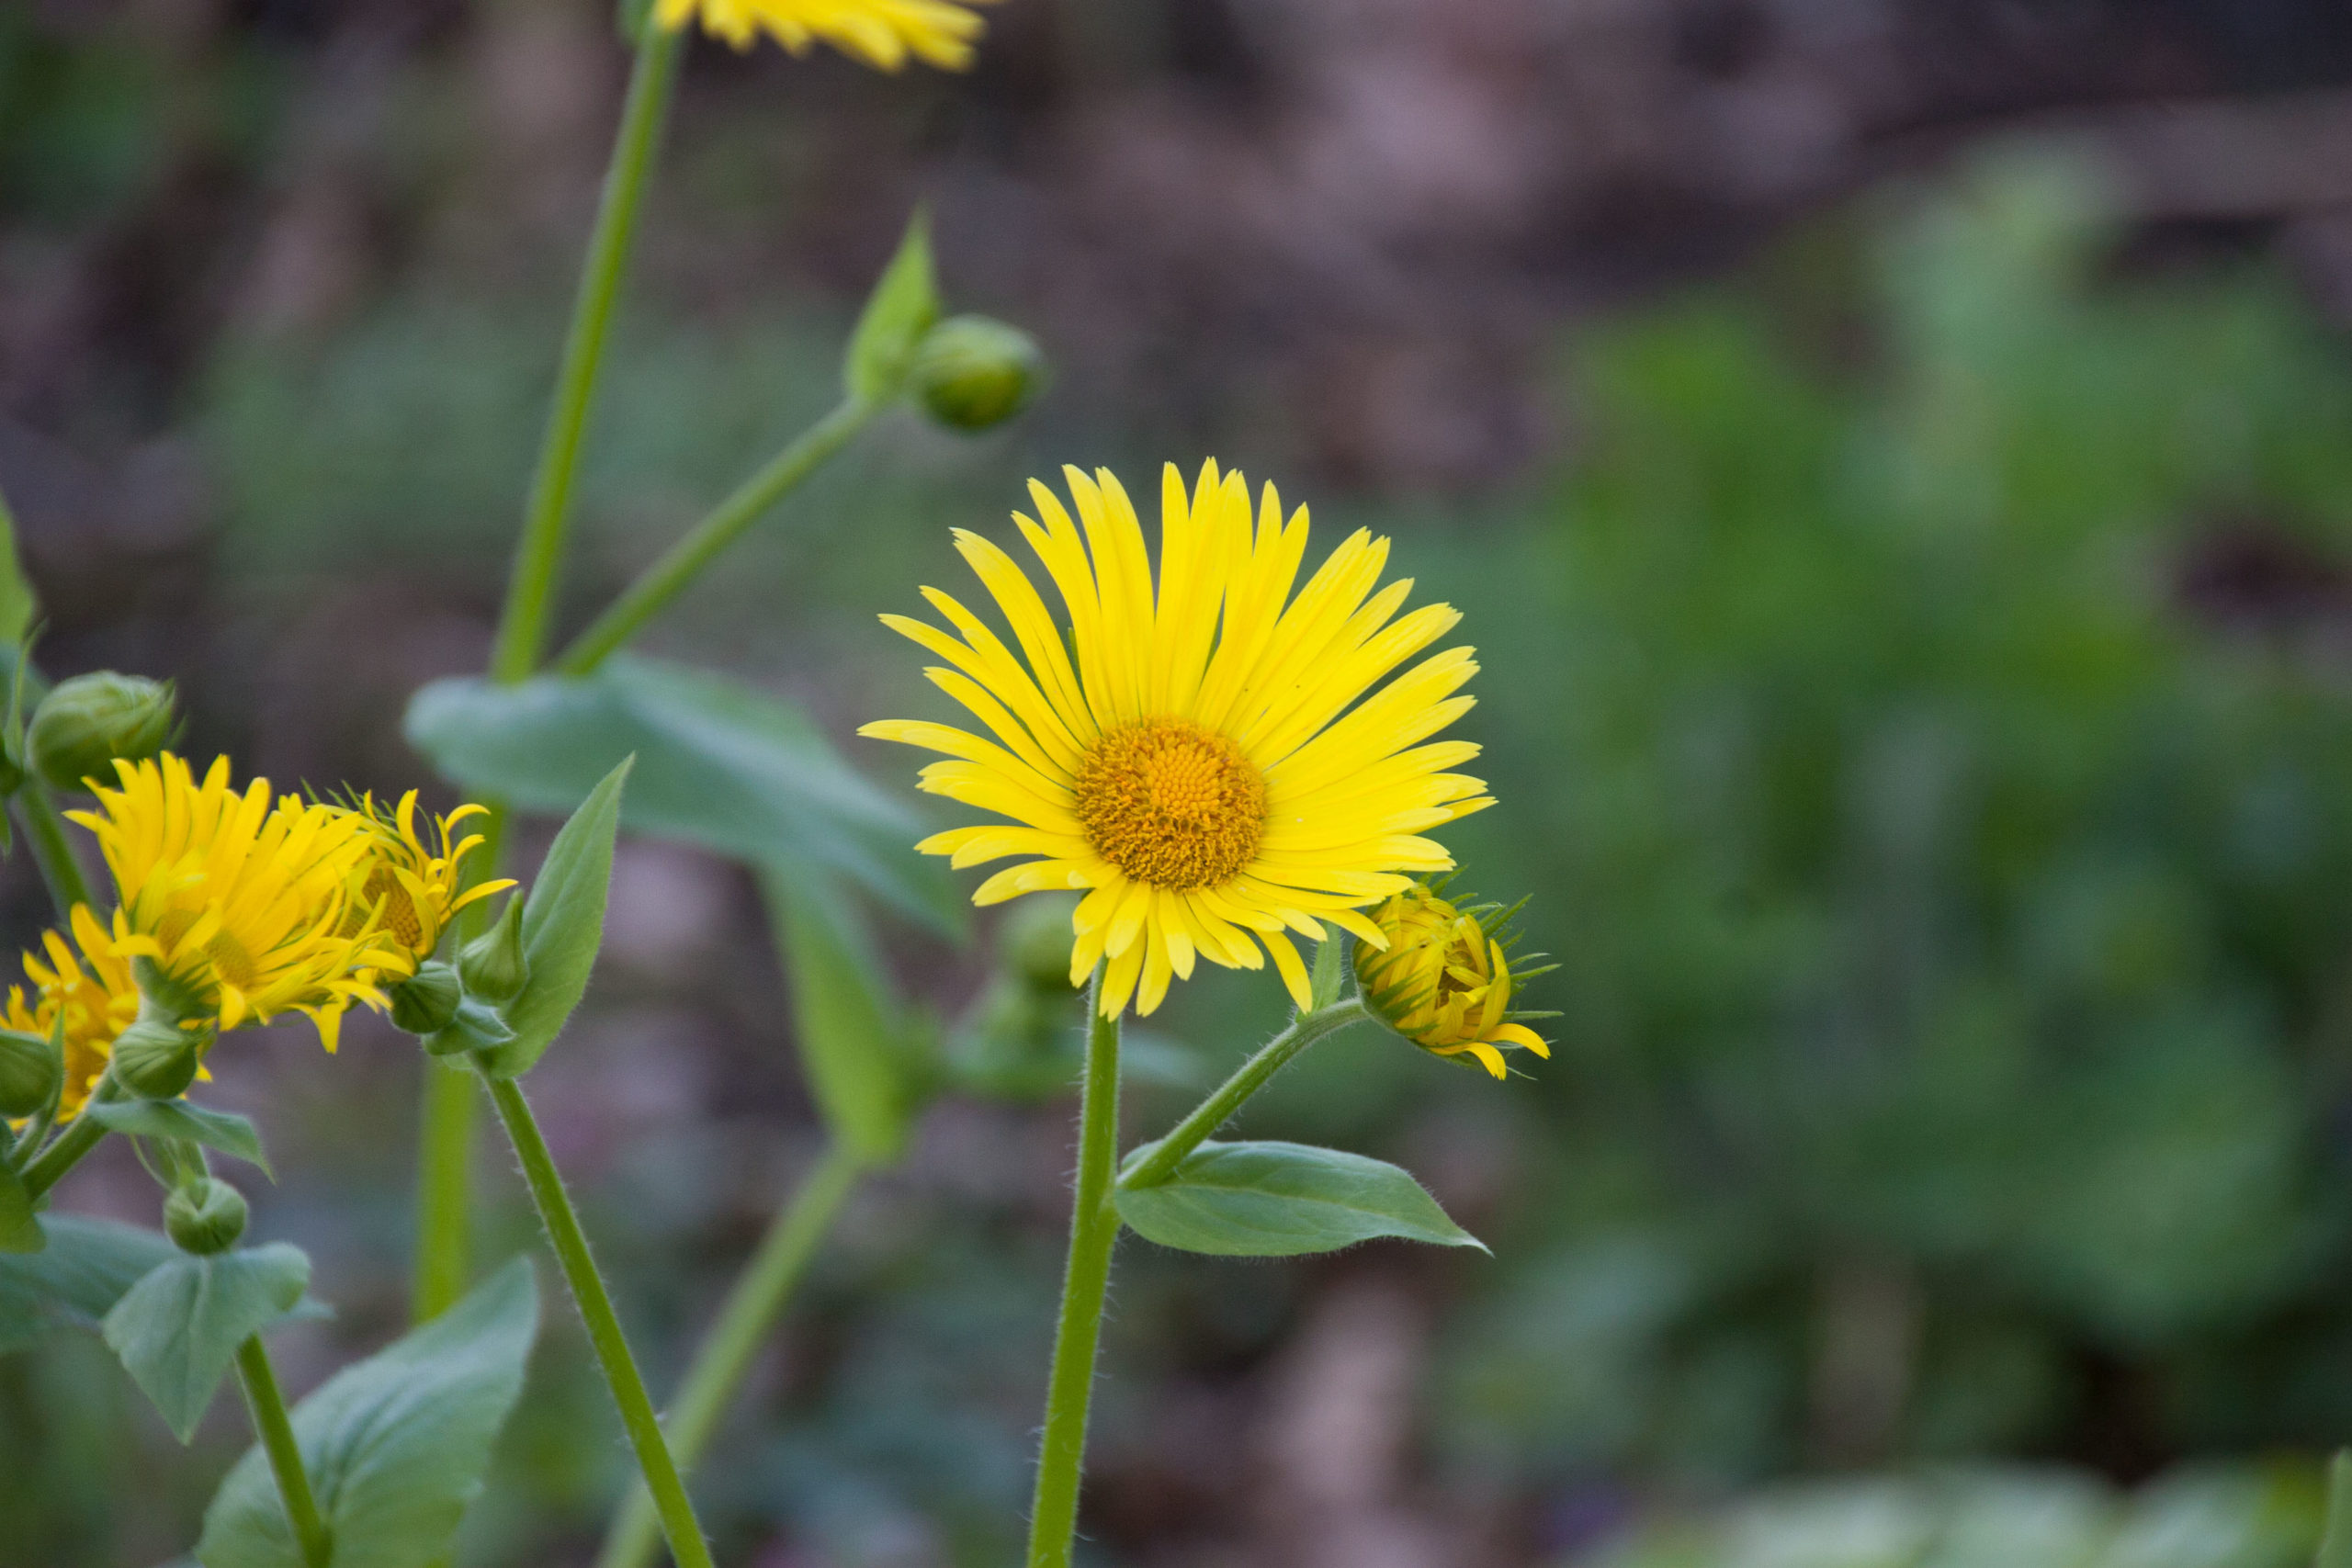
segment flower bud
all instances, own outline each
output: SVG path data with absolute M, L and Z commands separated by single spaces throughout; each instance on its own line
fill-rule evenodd
M 447 964 L 427 961 L 410 978 L 390 987 L 390 1018 L 396 1028 L 416 1036 L 430 1035 L 447 1026 L 455 1016 L 463 993 L 458 973 Z
M 515 1038 L 515 1032 L 493 1005 L 469 995 L 462 997 L 449 1022 L 439 1031 L 424 1038 L 423 1044 L 428 1055 L 451 1055 L 462 1053 L 492 1050 Z
M 189 1030 L 151 1010 L 146 1011 L 119 1035 L 110 1050 L 116 1077 L 130 1093 L 144 1099 L 166 1100 L 177 1098 L 193 1082 L 213 1032 L 208 1028 Z
M 229 1250 L 243 1234 L 249 1214 L 247 1202 L 234 1188 L 216 1179 L 205 1176 L 175 1190 L 164 1202 L 164 1228 L 174 1243 L 185 1251 L 202 1257 Z
M 999 946 L 1004 969 L 1029 989 L 1050 996 L 1066 996 L 1073 989 L 1069 977 L 1074 938 L 1071 919 L 1079 900 L 1073 897 L 1046 894 L 1022 900 L 1009 915 L 1001 931 Z
M 58 684 L 36 708 L 27 738 L 27 752 L 33 770 L 54 789 L 69 792 L 85 790 L 86 779 L 112 782 L 116 759 L 137 761 L 153 757 L 170 742 L 176 721 L 172 683 L 101 671 L 70 679 Z
M 62 1052 L 47 1036 L 0 1028 L 0 1117 L 15 1119 L 34 1115 L 45 1109 L 59 1091 L 62 1077 Z
M 1509 915 L 1497 905 L 1459 908 L 1418 882 L 1369 913 L 1372 922 L 1388 941 L 1385 950 L 1360 940 L 1354 953 L 1360 996 L 1373 1014 L 1409 1042 L 1441 1057 L 1468 1055 L 1498 1079 L 1508 1074 L 1499 1047 L 1510 1046 L 1549 1057 L 1549 1044 L 1516 1019 L 1535 1015 L 1512 1011 L 1510 1003 L 1529 972 L 1514 976 L 1507 954 L 1508 939 L 1501 931 Z
M 963 314 L 937 324 L 923 337 L 909 372 L 909 384 L 913 396 L 933 419 L 954 429 L 977 433 L 998 425 L 1021 412 L 1045 382 L 1046 367 L 1041 351 L 1033 338 L 1017 328 L 984 316 Z
M 528 978 L 528 965 L 521 931 L 525 897 L 518 892 L 509 897 L 496 922 L 486 931 L 465 945 L 458 957 L 458 971 L 468 994 L 494 1002 L 505 1002 L 520 993 Z

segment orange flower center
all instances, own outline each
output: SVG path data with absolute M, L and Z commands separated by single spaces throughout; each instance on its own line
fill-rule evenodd
M 1089 841 L 1104 859 L 1132 878 L 1157 886 L 1181 889 L 1214 886 L 1229 880 L 1251 862 L 1267 820 L 1264 779 L 1230 739 L 1186 719 L 1153 717 L 1105 731 L 1079 763 L 1074 794 L 1076 813 Z

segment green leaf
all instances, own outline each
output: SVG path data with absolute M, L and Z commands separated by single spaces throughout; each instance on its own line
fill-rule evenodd
M 130 1287 L 103 1319 L 103 1337 L 181 1441 L 188 1442 L 239 1346 L 245 1338 L 294 1312 L 303 1297 L 311 1267 L 306 1255 L 287 1243 L 204 1257 L 175 1255 Z
M 178 1139 L 199 1144 L 255 1165 L 275 1179 L 256 1131 L 246 1118 L 194 1105 L 185 1100 L 132 1100 L 92 1102 L 85 1113 L 112 1131 L 128 1134 Z
M 459 678 L 428 683 L 410 702 L 407 737 L 449 780 L 531 811 L 569 811 L 623 757 L 638 757 L 622 818 L 631 830 L 692 842 L 755 865 L 797 863 L 825 868 L 943 934 L 960 934 L 966 909 L 941 865 L 912 850 L 924 829 L 914 814 L 852 770 L 800 712 L 737 681 L 660 661 L 618 654 L 587 678 L 543 676 L 511 686 Z
M 45 1240 L 36 1216 L 33 1200 L 17 1171 L 0 1156 L 0 1253 L 37 1253 L 44 1247 Z
M 1332 1250 L 1377 1237 L 1396 1237 L 1447 1246 L 1484 1247 L 1453 1222 L 1408 1172 L 1385 1162 L 1344 1152 L 1283 1142 L 1204 1143 L 1181 1164 L 1170 1180 L 1152 1187 L 1117 1190 L 1114 1201 L 1125 1222 L 1146 1238 L 1171 1247 L 1220 1256 L 1285 1256 Z M 1144 1155 L 1148 1145 L 1129 1156 L 1131 1163 Z
M 38 611 L 38 603 L 21 565 L 16 536 L 15 521 L 4 498 L 0 498 L 0 644 L 20 648 Z
M 67 1215 L 49 1215 L 37 1221 L 48 1245 L 37 1252 L 0 1255 L 0 1353 L 30 1348 L 59 1328 L 73 1326 L 94 1328 L 135 1282 L 179 1253 L 161 1233 L 113 1222 Z
M 2313 1568 L 2352 1568 L 2352 1450 L 2339 1450 L 2330 1467 L 2324 1529 Z
M 481 1483 L 493 1443 L 519 1393 L 538 1318 L 537 1290 L 526 1260 L 515 1258 L 447 1312 L 368 1359 L 343 1370 L 294 1409 L 291 1427 L 333 1542 L 331 1568 L 419 1568 L 443 1552 Z M 208 1510 L 196 1554 L 205 1568 L 306 1568 L 264 1455 L 256 1447 L 234 1465 Z
M 817 871 L 775 867 L 760 878 L 781 959 L 789 982 L 796 1033 L 807 1077 L 831 1134 L 860 1156 L 881 1162 L 895 1159 L 904 1145 L 913 1110 L 901 1010 L 854 908 Z
M 600 945 L 623 790 L 634 762 L 626 758 L 604 777 L 558 833 L 529 891 L 522 919 L 522 937 L 527 966 L 526 983 L 504 1010 L 514 1037 L 480 1054 L 486 1073 L 497 1077 L 516 1077 L 529 1069 L 560 1033 L 585 990 Z
M 929 237 L 927 216 L 920 208 L 910 220 L 901 242 L 868 299 L 844 356 L 844 385 L 851 397 L 868 404 L 887 403 L 899 396 L 917 347 L 941 313 Z

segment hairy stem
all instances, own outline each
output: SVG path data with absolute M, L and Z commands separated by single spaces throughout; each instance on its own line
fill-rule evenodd
M 252 1420 L 277 1482 L 280 1496 L 308 1568 L 327 1568 L 332 1559 L 332 1537 L 313 1495 L 287 1408 L 266 1350 L 258 1336 L 248 1337 L 236 1350 L 236 1365 Z
M 88 1105 L 119 1099 L 122 1090 L 110 1066 L 93 1089 L 82 1114 L 24 1168 L 20 1177 L 28 1194 L 36 1198 L 50 1190 L 75 1164 L 104 1138 L 107 1130 L 87 1112 Z
M 1301 1015 L 1250 1058 L 1119 1179 L 1119 1187 L 1132 1189 L 1159 1185 L 1171 1179 L 1185 1157 L 1235 1115 L 1245 1102 L 1308 1046 L 1347 1026 L 1370 1017 L 1362 1000 L 1351 998 L 1314 1012 Z
M 1100 969 L 1088 993 L 1089 1034 L 1080 1120 L 1080 1147 L 1070 1243 L 1056 1336 L 1031 1520 L 1027 1568 L 1069 1568 L 1073 1553 L 1087 1426 L 1112 1257 L 1121 1226 L 1112 1201 L 1117 1156 L 1120 1021 L 1099 1015 Z
M 692 1466 L 704 1451 L 807 1263 L 865 1168 L 864 1162 L 842 1145 L 831 1148 L 776 1216 L 698 1348 L 665 1427 L 671 1451 L 681 1464 Z M 607 1534 L 596 1568 L 647 1568 L 657 1542 L 658 1519 L 650 1494 L 641 1485 L 633 1491 Z
M 711 1556 L 652 1404 L 571 1204 L 536 1121 L 518 1086 L 512 1079 L 489 1079 L 490 1096 L 506 1130 L 629 1438 L 673 1558 L 680 1568 L 713 1568 Z

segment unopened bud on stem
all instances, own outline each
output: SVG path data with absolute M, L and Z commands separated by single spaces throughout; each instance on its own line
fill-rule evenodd
M 909 385 L 913 397 L 933 419 L 955 429 L 978 433 L 1013 418 L 1032 399 L 1046 380 L 1046 361 L 1035 341 L 1019 329 L 984 316 L 962 315 L 939 323 L 923 337 L 910 370 Z
M 457 972 L 447 964 L 429 961 L 422 964 L 413 976 L 392 987 L 390 1018 L 397 1028 L 416 1036 L 427 1036 L 446 1028 L 455 1016 L 463 993 Z
M 232 1247 L 245 1231 L 249 1213 L 246 1201 L 235 1189 L 216 1179 L 205 1176 L 174 1190 L 164 1202 L 165 1230 L 175 1244 L 184 1251 L 199 1256 L 216 1255 Z
M 12 1119 L 35 1115 L 47 1107 L 59 1091 L 62 1077 L 62 1055 L 54 1043 L 46 1036 L 11 1030 L 0 1030 L 0 1115 Z
M 33 769 L 51 787 L 66 792 L 85 790 L 87 778 L 111 784 L 116 759 L 137 761 L 154 756 L 171 741 L 176 721 L 172 683 L 107 671 L 70 678 L 55 687 L 36 709 L 27 737 L 27 751 Z
M 458 957 L 458 971 L 468 994 L 493 1002 L 505 1002 L 520 993 L 529 977 L 521 929 L 525 899 L 519 891 L 510 897 L 492 927 L 465 945 Z

